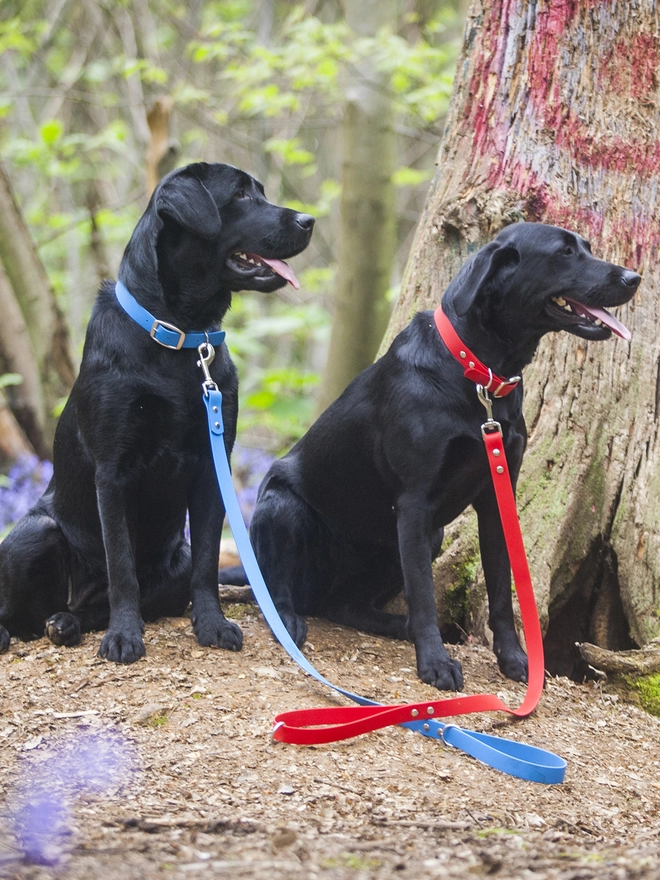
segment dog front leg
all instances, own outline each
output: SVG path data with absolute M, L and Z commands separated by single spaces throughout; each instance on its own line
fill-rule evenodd
M 511 582 L 511 569 L 496 498 L 492 487 L 488 487 L 473 505 L 477 513 L 479 534 L 480 550 L 489 603 L 489 625 L 493 633 L 493 648 L 496 655 L 500 671 L 510 679 L 523 682 L 527 681 L 528 672 L 527 657 L 520 644 L 515 627 L 512 601 Z
M 404 594 L 409 608 L 409 631 L 416 650 L 418 674 L 421 680 L 443 690 L 461 690 L 463 686 L 463 677 L 460 663 L 450 658 L 444 645 L 437 623 L 437 611 L 432 573 L 432 540 L 431 513 L 426 503 L 416 497 L 406 496 L 399 499 L 397 506 L 397 525 L 399 549 L 404 580 Z
M 107 478 L 97 473 L 96 482 L 98 507 L 101 523 L 108 577 L 108 593 L 110 612 L 108 628 L 99 648 L 98 655 L 114 662 L 130 664 L 146 654 L 142 634 L 144 627 L 140 612 L 140 595 L 126 509 L 125 487 L 117 481 L 114 473 Z
M 200 645 L 217 647 L 238 651 L 242 646 L 242 634 L 238 625 L 226 619 L 220 605 L 217 578 L 220 540 L 225 511 L 220 496 L 213 467 L 210 463 L 203 467 L 192 488 L 189 505 L 192 563 L 192 577 L 191 581 L 192 603 L 191 619 L 193 630 Z

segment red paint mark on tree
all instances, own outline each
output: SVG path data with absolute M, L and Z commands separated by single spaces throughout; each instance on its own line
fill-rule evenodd
M 657 39 L 653 34 L 643 33 L 632 36 L 629 40 L 621 39 L 605 54 L 601 63 L 598 77 L 599 87 L 620 94 L 628 95 L 637 100 L 651 100 L 656 87 L 656 71 L 660 62 L 660 56 Z
M 493 0 L 486 8 L 478 37 L 480 45 L 469 86 L 469 96 L 463 130 L 472 140 L 472 154 L 478 165 L 488 160 L 487 182 L 495 188 L 505 188 L 521 195 L 529 218 L 564 225 L 578 224 L 588 235 L 598 238 L 606 229 L 611 238 L 614 217 L 607 224 L 597 208 L 581 206 L 555 193 L 551 180 L 546 180 L 521 161 L 512 126 L 520 124 L 520 118 L 511 118 L 513 100 L 551 140 L 545 151 L 563 153 L 570 161 L 566 165 L 614 174 L 629 173 L 645 178 L 660 177 L 660 141 L 624 138 L 594 129 L 574 110 L 576 81 L 560 56 L 575 27 L 593 24 L 585 17 L 590 9 L 606 5 L 606 0 L 543 0 L 538 4 L 532 33 L 524 32 L 517 7 L 509 0 Z M 622 37 L 593 63 L 593 87 L 643 102 L 653 95 L 656 84 L 656 70 L 660 62 L 660 43 L 657 37 L 647 32 Z M 625 223 L 621 220 L 621 236 L 631 240 L 631 252 L 638 260 L 646 253 L 657 254 L 660 249 L 660 229 L 653 219 L 631 216 L 627 211 Z M 524 58 L 522 79 L 506 67 L 517 52 L 515 40 L 529 40 Z M 520 86 L 526 89 L 527 102 L 521 101 Z M 517 91 L 514 96 L 507 94 L 508 87 Z

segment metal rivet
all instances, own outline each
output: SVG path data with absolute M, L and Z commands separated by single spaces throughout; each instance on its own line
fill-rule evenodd
M 425 731 L 429 731 L 430 730 L 430 726 L 428 723 L 424 723 L 423 728 Z
M 427 712 L 429 715 L 433 715 L 434 713 L 434 709 L 431 705 L 427 708 Z
M 218 412 L 218 408 L 217 406 L 213 406 L 213 412 Z
M 417 709 L 413 709 L 411 712 L 412 717 L 417 717 L 418 715 L 419 714 Z
M 469 366 L 472 370 L 475 366 L 475 362 L 473 361 L 469 361 Z
M 493 455 L 495 456 L 499 456 L 501 454 L 501 450 L 497 448 L 496 447 L 493 451 Z
M 466 356 L 466 352 L 464 351 L 460 351 L 459 354 L 462 359 L 464 359 Z
M 498 466 L 495 471 L 499 474 L 503 474 L 504 473 L 504 469 L 502 466 Z
M 220 423 L 216 421 L 215 424 L 215 428 L 218 429 L 219 429 L 220 425 Z

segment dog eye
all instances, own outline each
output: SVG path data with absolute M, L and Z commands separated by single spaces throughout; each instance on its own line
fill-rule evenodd
M 246 191 L 241 189 L 241 190 L 236 191 L 233 196 L 233 200 L 238 200 L 249 199 L 250 197 Z
M 566 246 L 562 248 L 559 252 L 561 255 L 570 256 L 574 256 L 575 252 L 574 248 L 570 245 L 566 245 Z

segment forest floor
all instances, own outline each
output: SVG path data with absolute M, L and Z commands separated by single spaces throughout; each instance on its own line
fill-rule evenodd
M 272 637 L 254 604 L 233 604 L 226 610 L 244 629 L 244 649 L 238 654 L 198 647 L 187 618 L 162 620 L 146 627 L 147 657 L 131 666 L 114 665 L 95 657 L 101 634 L 87 635 L 79 647 L 61 650 L 44 639 L 27 644 L 13 640 L 9 652 L 0 657 L 0 792 L 0 876 L 20 880 L 69 880 L 232 877 L 243 878 L 449 878 L 478 875 L 561 880 L 660 878 L 660 721 L 633 704 L 610 683 L 575 684 L 565 679 L 549 679 L 540 706 L 531 718 L 516 723 L 485 714 L 462 720 L 466 727 L 495 733 L 555 751 L 569 761 L 565 783 L 547 787 L 498 773 L 455 750 L 398 727 L 332 745 L 305 748 L 273 742 L 270 735 L 273 715 L 288 709 L 342 702 L 295 667 Z M 416 678 L 414 647 L 311 619 L 306 654 L 330 680 L 384 702 L 411 702 L 439 696 Z M 498 692 L 513 706 L 522 701 L 523 688 L 501 677 L 489 649 L 472 644 L 449 649 L 463 664 L 467 693 Z

